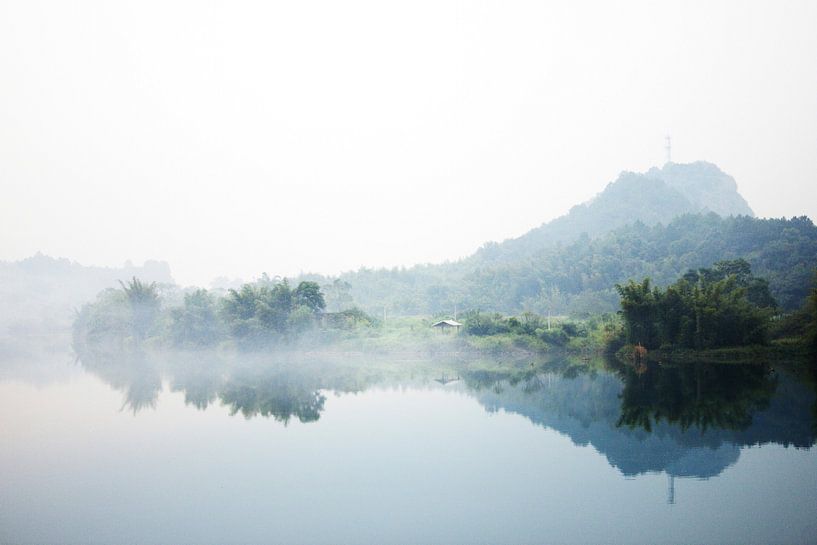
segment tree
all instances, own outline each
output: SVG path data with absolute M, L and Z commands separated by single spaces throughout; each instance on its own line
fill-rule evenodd
M 289 286 L 288 281 L 285 279 L 270 286 L 262 286 L 258 291 L 258 295 L 256 303 L 256 314 L 259 325 L 266 333 L 273 332 L 281 334 L 287 333 L 288 319 L 293 307 L 293 299 L 294 295 Z
M 326 303 L 322 292 L 318 283 L 310 281 L 301 281 L 294 292 L 293 302 L 295 307 L 302 306 L 308 308 L 314 315 L 326 309 Z
M 304 305 L 299 305 L 290 313 L 287 319 L 287 325 L 288 329 L 295 333 L 301 333 L 310 328 L 314 322 L 314 312 L 308 307 Z
M 616 284 L 615 288 L 621 296 L 621 313 L 626 323 L 628 343 L 640 344 L 646 347 L 655 347 L 657 339 L 656 328 L 657 298 L 658 292 L 652 292 L 650 278 L 645 278 L 640 284 L 631 280 L 625 285 Z
M 333 312 L 339 312 L 354 307 L 354 301 L 351 294 L 352 285 L 347 282 L 336 277 L 331 284 L 327 284 L 323 288 L 325 295 L 327 308 Z
M 185 347 L 199 347 L 210 346 L 218 342 L 223 334 L 214 299 L 205 289 L 199 289 L 185 295 L 183 306 L 172 309 L 170 314 L 171 318 L 170 330 L 172 341 L 176 346 Z
M 742 260 L 715 263 L 715 268 L 689 271 L 665 290 L 651 289 L 648 278 L 639 284 L 631 280 L 626 286 L 615 285 L 621 297 L 621 311 L 627 330 L 628 342 L 651 348 L 666 345 L 700 349 L 765 343 L 770 319 L 776 305 L 768 292 L 768 285 L 752 275 L 748 263 Z M 755 297 L 750 296 L 752 286 L 756 288 Z
M 134 337 L 138 340 L 144 339 L 147 333 L 154 323 L 160 308 L 160 303 L 157 286 L 155 282 L 148 284 L 144 283 L 134 276 L 131 281 L 126 284 L 119 280 L 119 282 L 125 294 L 131 310 Z
M 808 317 L 808 323 L 806 329 L 806 340 L 814 355 L 817 356 L 817 269 L 814 274 L 814 278 L 806 306 Z
M 222 315 L 227 326 L 232 336 L 240 339 L 244 339 L 252 336 L 257 329 L 257 324 L 255 319 L 256 307 L 256 301 L 258 297 L 258 291 L 252 284 L 244 284 L 240 290 L 230 289 L 227 295 L 222 301 Z

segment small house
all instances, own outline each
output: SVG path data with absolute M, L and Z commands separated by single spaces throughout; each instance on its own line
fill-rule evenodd
M 463 324 L 454 320 L 442 320 L 434 323 L 431 327 L 436 328 L 442 331 L 448 331 L 453 328 L 459 331 L 459 329 Z

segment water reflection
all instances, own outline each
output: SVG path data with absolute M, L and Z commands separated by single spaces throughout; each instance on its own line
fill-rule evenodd
M 225 384 L 219 396 L 222 403 L 228 406 L 232 415 L 239 412 L 247 418 L 256 416 L 271 417 L 286 424 L 294 416 L 301 422 L 313 422 L 318 420 L 324 408 L 325 396 L 317 390 L 315 384 L 311 384 L 305 377 L 286 372 L 270 374 L 258 372 L 241 374 Z
M 122 409 L 131 411 L 135 414 L 144 409 L 155 408 L 159 395 L 163 389 L 162 376 L 154 358 L 141 351 L 122 351 L 116 354 L 106 353 L 95 354 L 92 358 L 90 354 L 79 358 L 83 366 L 115 389 L 122 391 L 124 395 Z
M 489 411 L 504 411 L 523 415 L 535 424 L 555 430 L 569 437 L 577 445 L 591 445 L 627 477 L 656 471 L 668 474 L 667 502 L 675 502 L 674 479 L 678 477 L 707 479 L 718 475 L 738 460 L 741 447 L 772 443 L 809 449 L 815 442 L 815 428 L 810 413 L 815 400 L 814 390 L 791 372 L 776 371 L 765 365 L 719 366 L 692 364 L 672 367 L 655 365 L 639 369 L 615 362 L 606 362 L 603 368 L 571 364 L 565 360 L 547 371 L 530 369 L 514 372 L 478 372 L 465 375 L 471 391 Z
M 767 408 L 777 386 L 779 376 L 769 366 L 757 364 L 735 365 L 717 365 L 698 363 L 679 365 L 661 365 L 653 363 L 634 366 L 614 363 L 615 367 L 624 384 L 619 425 L 643 428 L 650 432 L 653 425 L 664 420 L 677 425 L 683 430 L 694 428 L 704 431 L 711 427 L 726 430 L 743 430 L 750 426 L 753 413 Z
M 124 394 L 124 407 L 135 413 L 155 406 L 165 380 L 171 391 L 183 393 L 186 404 L 202 410 L 216 403 L 246 418 L 270 418 L 286 424 L 295 419 L 303 423 L 318 421 L 325 409 L 326 393 L 359 392 L 376 385 L 417 386 L 455 390 L 475 398 L 489 413 L 501 411 L 521 415 L 537 425 L 558 431 L 577 445 L 591 445 L 625 476 L 664 471 L 669 477 L 668 500 L 674 499 L 674 478 L 681 477 L 704 479 L 716 476 L 737 461 L 742 447 L 770 443 L 807 449 L 815 443 L 814 390 L 802 377 L 764 365 L 723 365 L 701 364 L 632 366 L 613 361 L 587 361 L 564 359 L 534 363 L 454 361 L 390 362 L 291 354 L 287 356 L 179 353 L 151 354 L 135 352 L 117 356 L 83 353 L 82 366 Z
M 202 352 L 152 352 L 135 349 L 116 353 L 108 351 L 83 351 L 79 359 L 84 369 L 123 393 L 123 409 L 136 413 L 142 410 L 155 408 L 165 381 L 170 391 L 182 393 L 186 404 L 203 411 L 215 403 L 225 406 L 232 415 L 241 414 L 246 418 L 265 417 L 287 424 L 293 417 L 302 422 L 316 422 L 324 409 L 325 391 L 344 393 L 363 391 L 371 385 L 410 379 L 416 368 L 363 365 L 356 361 L 327 360 L 302 354 L 273 355 Z

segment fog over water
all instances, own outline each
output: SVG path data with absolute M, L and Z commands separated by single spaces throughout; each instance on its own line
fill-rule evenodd
M 817 485 L 813 390 L 788 373 L 736 366 L 714 372 L 650 369 L 640 375 L 626 368 L 598 368 L 597 363 L 553 360 L 485 374 L 479 361 L 452 358 L 411 360 L 286 354 L 165 353 L 85 356 L 60 377 L 45 381 L 26 373 L 33 367 L 58 371 L 65 363 L 49 358 L 0 378 L 0 430 L 6 440 L 0 446 L 0 542 L 265 543 L 401 543 L 407 540 L 432 543 L 552 543 L 761 542 L 806 543 L 814 532 Z M 687 380 L 698 381 L 697 394 L 678 386 Z
M 816 5 L 812 2 L 754 2 L 691 3 L 607 2 L 414 2 L 403 6 L 373 2 L 295 4 L 166 2 L 3 2 L 0 13 L 0 259 L 17 260 L 39 251 L 93 265 L 121 265 L 126 259 L 170 261 L 177 281 L 207 286 L 215 276 L 253 278 L 263 271 L 288 276 L 303 271 L 334 273 L 362 266 L 403 265 L 462 257 L 486 242 L 518 235 L 600 192 L 622 170 L 642 171 L 665 162 L 664 136 L 672 134 L 674 161 L 710 160 L 736 178 L 741 192 L 759 216 L 817 215 L 813 188 L 817 162 L 817 73 L 814 69 Z
M 130 2 L 0 1 L 0 545 L 27 543 L 373 544 L 424 543 L 812 543 L 817 532 L 817 205 L 817 2 L 494 1 Z

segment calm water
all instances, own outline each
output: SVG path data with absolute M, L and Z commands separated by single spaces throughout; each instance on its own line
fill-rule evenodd
M 0 380 L 0 543 L 813 543 L 817 537 L 817 450 L 814 383 L 768 367 L 638 369 L 572 362 L 530 364 L 403 362 L 315 362 L 306 357 L 288 363 L 250 359 L 225 362 L 212 356 L 136 357 L 74 363 L 56 354 L 45 362 L 6 362 Z

